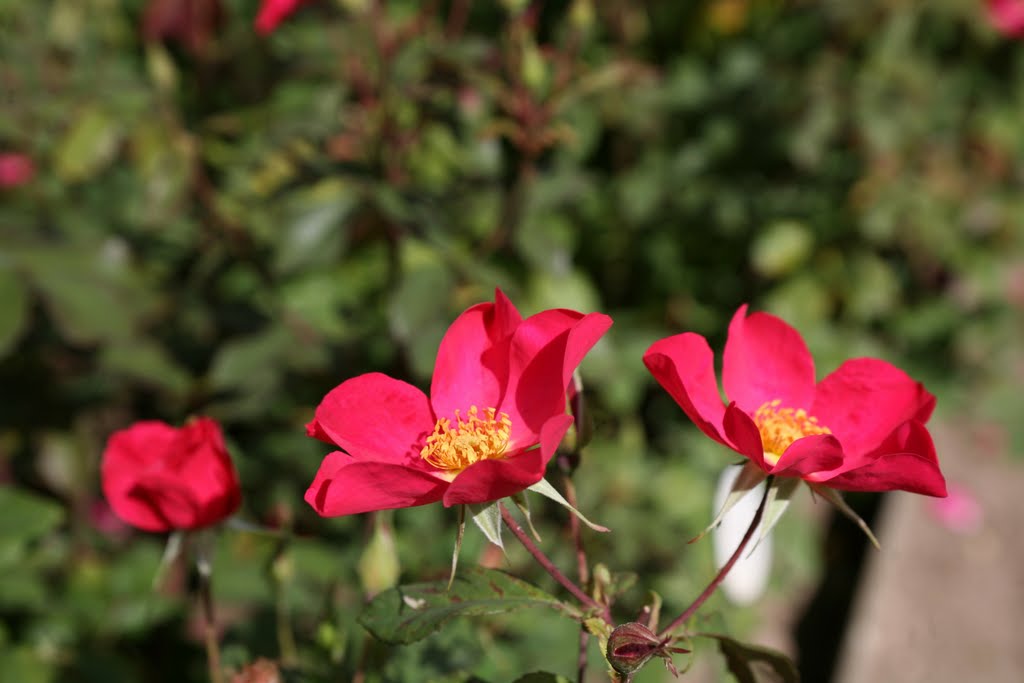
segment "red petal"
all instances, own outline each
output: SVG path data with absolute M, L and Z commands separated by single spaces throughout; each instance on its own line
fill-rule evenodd
M 775 466 L 770 471 L 772 475 L 807 478 L 818 481 L 813 475 L 820 473 L 826 474 L 844 466 L 844 455 L 840 443 L 834 436 L 825 434 L 804 437 L 793 442 L 785 451 Z
M 435 416 L 452 418 L 456 409 L 464 414 L 474 404 L 481 410 L 490 407 L 497 407 L 501 401 L 508 381 L 509 367 L 508 350 L 511 336 L 521 322 L 521 316 L 505 295 L 497 290 L 495 303 L 481 303 L 466 310 L 450 326 L 441 342 L 435 363 L 430 398 Z
M 141 421 L 115 433 L 110 437 L 102 457 L 101 478 L 103 493 L 114 512 L 123 520 L 134 526 L 151 531 L 165 531 L 171 528 L 166 520 L 143 501 L 138 500 L 133 494 L 140 475 L 145 473 L 152 462 L 158 461 L 164 457 L 168 446 L 176 439 L 177 430 L 168 424 L 157 421 Z
M 158 421 L 142 421 L 112 435 L 104 452 L 101 475 L 104 494 L 115 513 L 126 522 L 149 531 L 197 528 L 214 524 L 235 511 L 242 500 L 236 471 L 225 448 L 219 425 L 209 418 L 199 418 L 179 429 Z
M 848 456 L 861 456 L 875 449 L 899 425 L 911 419 L 926 422 L 934 407 L 935 399 L 922 385 L 894 366 L 878 359 L 862 358 L 846 361 L 818 385 L 811 413 L 838 438 Z
M 765 471 L 769 471 L 769 467 L 764 460 L 764 453 L 763 444 L 759 430 L 751 418 L 733 402 L 726 408 L 723 420 L 724 431 L 727 440 L 726 444 L 741 454 L 747 457 Z
M 813 360 L 804 341 L 797 331 L 779 318 L 760 312 L 747 316 L 747 305 L 739 308 L 731 321 L 724 353 L 722 379 L 726 396 L 748 414 L 752 414 L 766 402 L 779 399 L 784 407 L 807 408 L 814 399 L 815 372 Z
M 359 461 L 344 453 L 334 452 L 326 456 L 304 498 L 321 516 L 331 517 L 385 509 L 409 507 L 427 504 L 439 500 L 448 486 L 447 482 L 427 472 L 392 463 Z
M 482 460 L 468 467 L 456 477 L 444 496 L 444 505 L 485 503 L 513 495 L 540 481 L 547 465 L 572 422 L 572 416 L 560 415 L 551 419 L 542 427 L 540 435 L 540 447 L 499 460 Z
M 693 333 L 684 333 L 657 341 L 649 347 L 643 358 L 644 363 L 655 378 L 672 397 L 696 426 L 708 436 L 722 444 L 728 445 L 723 436 L 722 424 L 725 408 L 720 396 L 715 376 L 713 354 L 706 340 L 700 335 Z
M 564 413 L 566 408 L 566 390 L 572 374 L 585 355 L 611 325 L 611 319 L 606 315 L 595 313 L 585 315 L 564 309 L 550 309 L 525 319 L 511 339 L 509 382 L 500 410 L 510 416 L 512 424 L 511 442 L 521 449 L 537 443 L 542 426 L 553 416 Z
M 420 390 L 413 386 L 380 373 L 368 373 L 345 381 L 326 395 L 316 410 L 314 432 L 323 434 L 356 459 L 426 467 L 418 453 L 426 435 L 432 431 L 435 421 L 426 397 Z
M 875 452 L 862 459 L 865 464 L 826 481 L 827 486 L 838 489 L 856 491 L 877 491 L 900 490 L 944 498 L 947 494 L 945 479 L 940 470 L 932 439 L 925 426 L 914 419 L 901 425 L 889 435 Z
M 202 417 L 189 422 L 178 432 L 178 436 L 171 448 L 171 457 L 167 463 L 170 475 L 184 484 L 197 506 L 196 518 L 189 529 L 211 525 L 233 513 L 242 501 L 238 476 L 226 448 L 219 424 L 210 418 Z
M 263 0 L 263 1 L 255 21 L 255 28 L 261 35 L 266 35 L 272 32 L 278 25 L 298 8 L 303 0 Z
M 137 519 L 126 519 L 129 523 L 149 531 L 166 531 L 174 529 L 192 529 L 206 526 L 202 509 L 190 490 L 178 480 L 164 475 L 150 475 L 135 485 L 129 493 L 128 497 L 132 504 L 131 514 L 135 515 Z M 218 517 L 209 523 L 219 521 Z

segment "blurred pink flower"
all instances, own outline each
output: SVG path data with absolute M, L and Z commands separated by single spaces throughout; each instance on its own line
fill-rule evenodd
M 35 166 L 33 160 L 25 154 L 7 152 L 0 152 L 0 188 L 12 188 L 26 184 L 35 176 Z
M 933 517 L 943 526 L 954 533 L 965 534 L 973 533 L 979 530 L 983 522 L 983 511 L 975 496 L 964 487 L 957 485 L 951 485 L 948 489 L 948 497 L 941 499 L 934 499 L 930 501 L 929 510 Z
M 990 21 L 996 30 L 1006 36 L 1017 37 L 1024 35 L 1024 0 L 987 0 L 987 13 Z
M 274 31 L 279 24 L 290 15 L 296 11 L 305 0 L 263 0 L 255 22 L 255 28 L 261 35 L 267 35 Z
M 131 526 L 119 518 L 107 502 L 101 498 L 92 502 L 89 507 L 89 517 L 92 524 L 96 529 L 106 535 L 115 539 L 123 539 L 131 534 Z

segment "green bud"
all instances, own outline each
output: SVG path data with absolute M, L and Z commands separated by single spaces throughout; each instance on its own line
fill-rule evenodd
M 374 528 L 373 534 L 358 563 L 358 570 L 362 585 L 366 593 L 372 596 L 397 584 L 400 570 L 396 546 L 390 529 L 378 516 Z

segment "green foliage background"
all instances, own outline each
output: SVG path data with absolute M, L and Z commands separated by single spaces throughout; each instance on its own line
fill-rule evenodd
M 940 395 L 940 414 L 986 415 L 1023 437 L 1013 413 L 1021 369 L 1024 242 L 1024 47 L 993 32 L 979 3 L 962 0 L 899 3 L 765 0 L 665 1 L 461 2 L 326 0 L 310 3 L 267 39 L 252 31 L 256 0 L 226 0 L 207 41 L 195 39 L 198 23 L 145 40 L 144 0 L 0 0 L 0 148 L 35 158 L 38 173 L 29 185 L 0 191 L 0 510 L 0 679 L 21 681 L 204 680 L 204 663 L 186 570 L 176 566 L 159 592 L 150 591 L 164 539 L 136 532 L 103 533 L 97 470 L 106 436 L 136 419 L 210 415 L 223 422 L 244 486 L 243 518 L 296 531 L 292 544 L 234 530 L 220 535 L 215 580 L 229 665 L 280 655 L 278 629 L 287 614 L 299 645 L 294 680 L 347 680 L 360 668 L 370 681 L 462 680 L 460 671 L 504 681 L 539 668 L 572 675 L 576 632 L 570 623 L 540 614 L 453 624 L 435 639 L 396 651 L 370 642 L 354 620 L 365 594 L 396 573 L 406 582 L 443 576 L 450 558 L 455 514 L 438 506 L 394 513 L 383 540 L 365 518 L 321 520 L 300 500 L 326 450 L 302 430 L 321 396 L 346 377 L 375 369 L 427 386 L 438 341 L 457 312 L 503 288 L 525 314 L 553 306 L 609 312 L 616 325 L 582 366 L 597 431 L 577 476 L 582 508 L 615 533 L 588 539 L 594 557 L 642 579 L 623 596 L 622 615 L 630 615 L 654 588 L 672 609 L 688 603 L 712 573 L 707 545 L 683 546 L 710 518 L 711 483 L 730 454 L 705 442 L 648 376 L 639 359 L 650 342 L 674 332 L 696 330 L 720 348 L 730 315 L 743 301 L 783 316 L 803 331 L 823 374 L 851 355 L 875 355 L 900 363 Z M 814 577 L 818 553 L 813 531 L 786 520 L 776 570 L 790 582 Z M 542 507 L 544 538 L 566 568 L 573 562 L 560 539 L 561 510 Z M 709 623 L 741 632 L 753 615 L 714 601 Z M 554 591 L 514 547 L 507 566 Z M 483 539 L 469 535 L 463 561 L 485 553 Z

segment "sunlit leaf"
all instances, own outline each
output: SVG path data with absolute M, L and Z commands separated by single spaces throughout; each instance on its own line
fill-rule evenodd
M 522 580 L 500 571 L 476 567 L 460 571 L 449 591 L 446 580 L 400 586 L 381 593 L 368 605 L 359 618 L 359 622 L 379 639 L 394 643 L 411 643 L 426 637 L 440 628 L 447 622 L 458 616 L 479 616 L 511 612 L 530 607 L 543 607 L 557 611 L 575 620 L 582 616 L 576 608 L 559 600 Z

